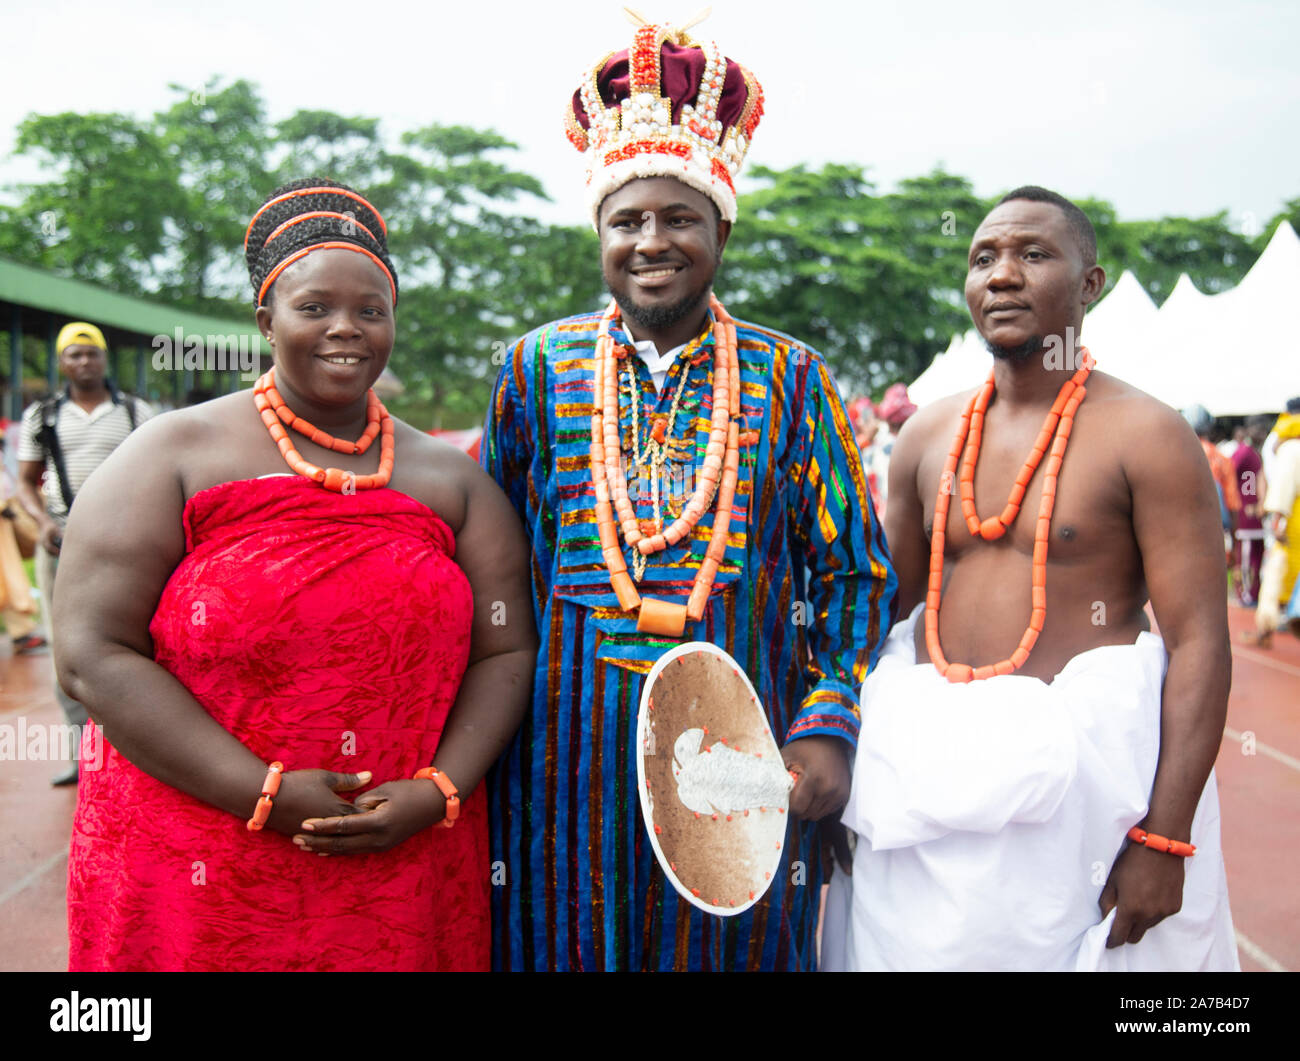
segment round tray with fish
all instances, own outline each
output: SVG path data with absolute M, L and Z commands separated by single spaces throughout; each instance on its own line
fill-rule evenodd
M 727 652 L 708 642 L 690 642 L 673 648 L 655 663 L 644 684 L 638 718 L 638 789 L 649 839 L 664 872 L 677 891 L 696 907 L 716 915 L 738 915 L 761 899 L 782 864 L 788 821 L 788 800 L 795 780 L 785 766 L 760 701 L 746 674 Z

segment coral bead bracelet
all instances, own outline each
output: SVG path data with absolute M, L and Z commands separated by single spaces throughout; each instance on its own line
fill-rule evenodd
M 252 817 L 247 821 L 246 826 L 249 831 L 261 831 L 269 817 L 273 804 L 273 799 L 278 793 L 284 768 L 283 763 L 276 761 L 271 763 Z
M 460 814 L 460 801 L 457 788 L 446 775 L 435 767 L 423 767 L 413 775 L 413 779 L 425 779 L 434 781 L 446 799 L 446 808 L 444 818 L 439 823 L 442 827 L 449 828 L 453 827 Z
M 1139 826 L 1135 826 L 1129 830 L 1127 837 L 1134 842 L 1158 851 L 1185 858 L 1192 856 L 1196 850 L 1195 845 L 1147 832 Z

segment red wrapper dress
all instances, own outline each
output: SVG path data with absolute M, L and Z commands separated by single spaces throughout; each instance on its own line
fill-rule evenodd
M 287 769 L 372 770 L 375 784 L 408 777 L 431 761 L 468 661 L 473 600 L 468 581 L 453 561 L 454 539 L 448 527 L 427 506 L 391 489 L 337 495 L 295 475 L 223 483 L 194 495 L 183 510 L 187 553 L 164 589 L 150 628 L 157 662 L 180 681 L 216 720 L 264 761 L 281 760 Z M 100 770 L 83 768 L 70 851 L 68 898 L 71 970 L 434 970 L 487 968 L 489 936 L 486 818 L 481 790 L 466 800 L 455 828 L 429 828 L 384 853 L 323 858 L 301 851 L 279 832 L 248 832 L 244 821 L 148 776 L 105 743 Z

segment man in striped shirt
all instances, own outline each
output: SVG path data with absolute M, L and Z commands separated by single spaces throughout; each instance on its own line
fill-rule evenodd
M 154 415 L 150 405 L 135 397 L 118 393 L 107 378 L 107 346 L 103 334 L 93 323 L 73 322 L 61 329 L 56 344 L 60 372 L 69 381 L 63 393 L 32 404 L 24 411 L 19 454 L 19 501 L 38 522 L 41 538 L 36 554 L 36 574 L 51 646 L 53 641 L 52 602 L 62 536 L 70 505 L 86 479 L 140 423 Z M 56 682 L 55 692 L 69 724 L 81 727 L 88 719 L 85 708 L 65 694 Z M 76 761 L 52 779 L 54 785 L 71 784 L 78 778 Z
M 493 965 L 500 970 L 798 970 L 815 968 L 823 831 L 846 801 L 859 720 L 857 693 L 880 650 L 894 613 L 895 579 L 842 402 L 823 358 L 808 346 L 758 323 L 734 322 L 738 381 L 714 373 L 716 321 L 709 297 L 737 206 L 731 177 L 743 148 L 762 111 L 758 81 L 711 43 L 705 51 L 679 30 L 646 24 L 630 48 L 601 61 L 576 95 L 567 125 L 575 146 L 593 150 L 588 202 L 616 312 L 607 325 L 617 348 L 618 444 L 636 519 L 657 533 L 679 518 L 695 524 L 683 537 L 645 557 L 622 537 L 617 548 L 646 600 L 684 611 L 712 547 L 720 499 L 697 502 L 692 491 L 707 465 L 718 377 L 736 388 L 734 482 L 723 554 L 707 587 L 702 617 L 677 627 L 650 624 L 617 597 L 598 523 L 591 424 L 605 397 L 594 386 L 601 313 L 582 314 L 538 327 L 512 346 L 495 388 L 481 451 L 484 465 L 510 497 L 531 538 L 536 622 L 541 638 L 530 711 L 487 781 L 493 878 Z M 791 792 L 782 863 L 762 898 L 735 916 L 715 916 L 688 903 L 656 863 L 641 811 L 636 730 L 643 683 L 656 661 L 677 644 L 697 639 L 723 647 L 750 678 L 789 770 L 799 778 Z

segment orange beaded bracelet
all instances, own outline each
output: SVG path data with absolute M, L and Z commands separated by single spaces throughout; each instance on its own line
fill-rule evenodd
M 273 799 L 278 793 L 284 768 L 282 762 L 277 761 L 271 763 L 252 817 L 247 822 L 247 829 L 251 831 L 260 831 L 264 826 L 272 809 Z
M 420 769 L 413 775 L 415 779 L 425 779 L 434 781 L 442 792 L 446 800 L 446 809 L 444 819 L 439 823 L 442 827 L 451 828 L 460 814 L 460 801 L 457 789 L 447 776 L 435 767 L 426 767 Z
M 1155 834 L 1150 833 L 1138 826 L 1134 826 L 1128 833 L 1128 838 L 1134 842 L 1162 852 L 1185 858 L 1194 854 L 1196 849 L 1192 844 L 1174 840 Z

